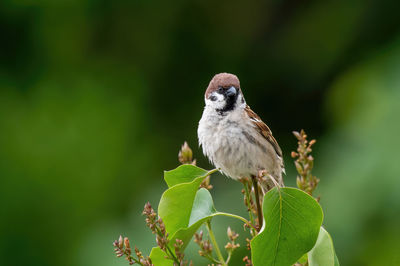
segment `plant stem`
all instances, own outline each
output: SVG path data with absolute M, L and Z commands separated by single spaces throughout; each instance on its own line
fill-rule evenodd
M 206 256 L 206 258 L 212 262 L 212 263 L 216 265 L 218 265 L 222 264 L 211 256 Z
M 226 264 L 228 264 L 231 258 L 231 256 L 233 252 L 231 252 L 233 251 L 229 252 L 228 257 L 226 261 Z
M 207 229 L 209 233 L 210 238 L 215 248 L 215 250 L 217 254 L 217 256 L 221 264 L 221 265 L 225 266 L 228 264 L 226 264 L 221 252 L 217 243 L 213 232 L 211 228 L 211 223 L 209 219 L 206 224 L 207 228 Z
M 262 210 L 260 205 L 259 194 L 257 181 L 255 176 L 253 175 L 252 174 L 252 179 L 254 190 L 256 203 L 258 216 L 259 226 L 259 230 L 257 231 L 260 231 L 262 227 L 263 221 Z
M 257 234 L 257 230 L 256 229 L 253 225 L 255 224 L 254 221 L 253 212 L 252 214 L 252 209 L 250 208 L 250 204 L 251 196 L 247 186 L 247 180 L 246 180 L 243 182 L 246 198 L 248 206 L 248 210 L 250 221 L 252 225 L 252 228 L 254 228 L 254 232 L 252 229 L 251 232 L 252 236 L 255 236 Z
M 240 220 L 251 227 L 252 229 L 256 230 L 256 229 L 253 224 L 252 225 L 249 221 L 242 217 L 234 214 L 222 212 L 217 212 L 216 214 L 229 217 L 238 219 L 239 220 Z
M 125 253 L 128 257 L 128 261 L 130 259 L 135 261 L 135 263 L 136 263 L 143 266 L 144 265 L 140 262 L 141 261 L 136 259 L 131 255 L 129 255 L 129 254 L 125 252 Z
M 179 265 L 180 265 L 180 262 L 179 261 L 171 250 L 168 246 L 168 245 L 167 243 L 166 247 L 170 254 L 173 260 Z M 166 252 L 167 254 L 169 253 L 167 252 Z

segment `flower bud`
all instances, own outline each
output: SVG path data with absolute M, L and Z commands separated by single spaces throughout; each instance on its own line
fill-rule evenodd
M 179 162 L 183 164 L 191 164 L 193 160 L 193 153 L 191 149 L 187 143 L 186 141 L 185 141 L 180 150 L 178 156 Z
M 233 238 L 232 237 L 232 231 L 230 227 L 228 227 L 227 230 L 227 234 L 229 239 Z
M 301 139 L 301 137 L 299 133 L 300 132 L 294 131 L 292 132 L 295 137 L 299 140 Z
M 228 238 L 232 241 L 234 241 L 238 238 L 239 234 L 238 234 L 233 231 L 232 231 L 230 227 L 228 227 L 227 230 L 227 234 Z
M 123 244 L 123 238 L 121 234 L 118 241 L 118 246 L 121 250 L 123 247 L 124 242 Z
M 299 174 L 302 174 L 303 172 L 303 170 L 301 164 L 297 161 L 295 161 L 295 163 L 296 169 Z
M 128 237 L 125 237 L 124 240 L 124 244 L 127 249 L 130 249 L 130 243 Z

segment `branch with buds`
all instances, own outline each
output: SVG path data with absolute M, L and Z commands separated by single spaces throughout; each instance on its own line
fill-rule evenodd
M 162 250 L 167 254 L 167 258 L 173 261 L 179 265 L 181 265 L 183 261 L 183 253 L 180 252 L 180 248 L 182 248 L 183 244 L 182 240 L 177 239 L 177 243 L 173 245 L 175 245 L 175 253 L 170 249 L 168 245 L 169 243 L 168 234 L 166 231 L 165 226 L 161 218 L 157 219 L 157 215 L 149 202 L 147 202 L 144 208 L 143 213 L 146 217 L 146 225 L 151 229 L 152 233 L 156 235 L 156 240 L 157 244 L 160 248 Z
M 203 231 L 198 232 L 200 233 L 195 233 L 194 236 L 194 241 L 200 248 L 199 252 L 198 250 L 199 255 L 208 259 L 209 261 L 218 265 L 220 262 L 215 259 L 212 255 L 213 248 L 212 245 L 209 240 L 203 240 Z
M 126 256 L 126 260 L 129 262 L 129 266 L 136 263 L 140 265 L 147 266 L 153 266 L 151 259 L 149 257 L 145 258 L 144 258 L 142 254 L 136 246 L 135 247 L 135 252 L 137 259 L 132 256 L 132 251 L 130 245 L 129 239 L 127 237 L 123 238 L 122 235 L 118 238 L 120 239 L 113 242 L 113 246 L 116 248 L 114 250 L 118 258 L 119 257 Z
M 231 256 L 234 251 L 235 250 L 240 247 L 240 244 L 239 244 L 235 242 L 236 240 L 239 236 L 239 234 L 238 234 L 233 231 L 232 231 L 230 227 L 228 227 L 227 230 L 227 235 L 230 241 L 225 245 L 225 248 L 228 254 L 228 257 L 226 261 L 226 264 L 228 264 L 231 258 Z
M 247 210 L 249 214 L 250 224 L 251 222 L 252 227 L 251 227 L 246 224 L 243 226 L 248 227 L 250 227 L 250 232 L 253 237 L 258 234 L 257 233 L 261 227 L 259 225 L 258 213 L 257 209 L 257 205 L 255 202 L 255 198 L 254 200 L 252 195 L 253 195 L 252 191 L 254 190 L 253 187 L 252 182 L 248 179 L 244 178 L 239 181 L 243 184 L 244 188 L 241 191 L 243 195 L 244 203 L 247 208 Z
M 320 180 L 311 174 L 314 163 L 314 157 L 309 153 L 313 152 L 311 147 L 316 143 L 316 140 L 314 139 L 308 142 L 306 133 L 303 129 L 299 132 L 293 131 L 294 136 L 298 139 L 298 145 L 297 152 L 292 151 L 291 156 L 293 158 L 297 158 L 295 162 L 296 169 L 299 175 L 297 177 L 297 187 L 312 196 L 313 191 L 315 190 Z

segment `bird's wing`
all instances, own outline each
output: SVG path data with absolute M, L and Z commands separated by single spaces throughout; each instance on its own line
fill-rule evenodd
M 273 136 L 271 131 L 270 129 L 261 119 L 255 112 L 251 110 L 251 108 L 247 105 L 245 108 L 245 112 L 246 112 L 250 119 L 254 124 L 259 133 L 273 146 L 278 156 L 282 157 L 282 151 L 277 142 Z

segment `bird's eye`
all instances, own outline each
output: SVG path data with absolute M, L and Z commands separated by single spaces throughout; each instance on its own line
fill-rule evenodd
M 212 101 L 216 101 L 217 99 L 217 97 L 213 95 L 212 96 L 211 95 L 209 99 Z
M 217 92 L 221 94 L 222 94 L 224 89 L 222 87 L 218 87 L 218 88 Z

